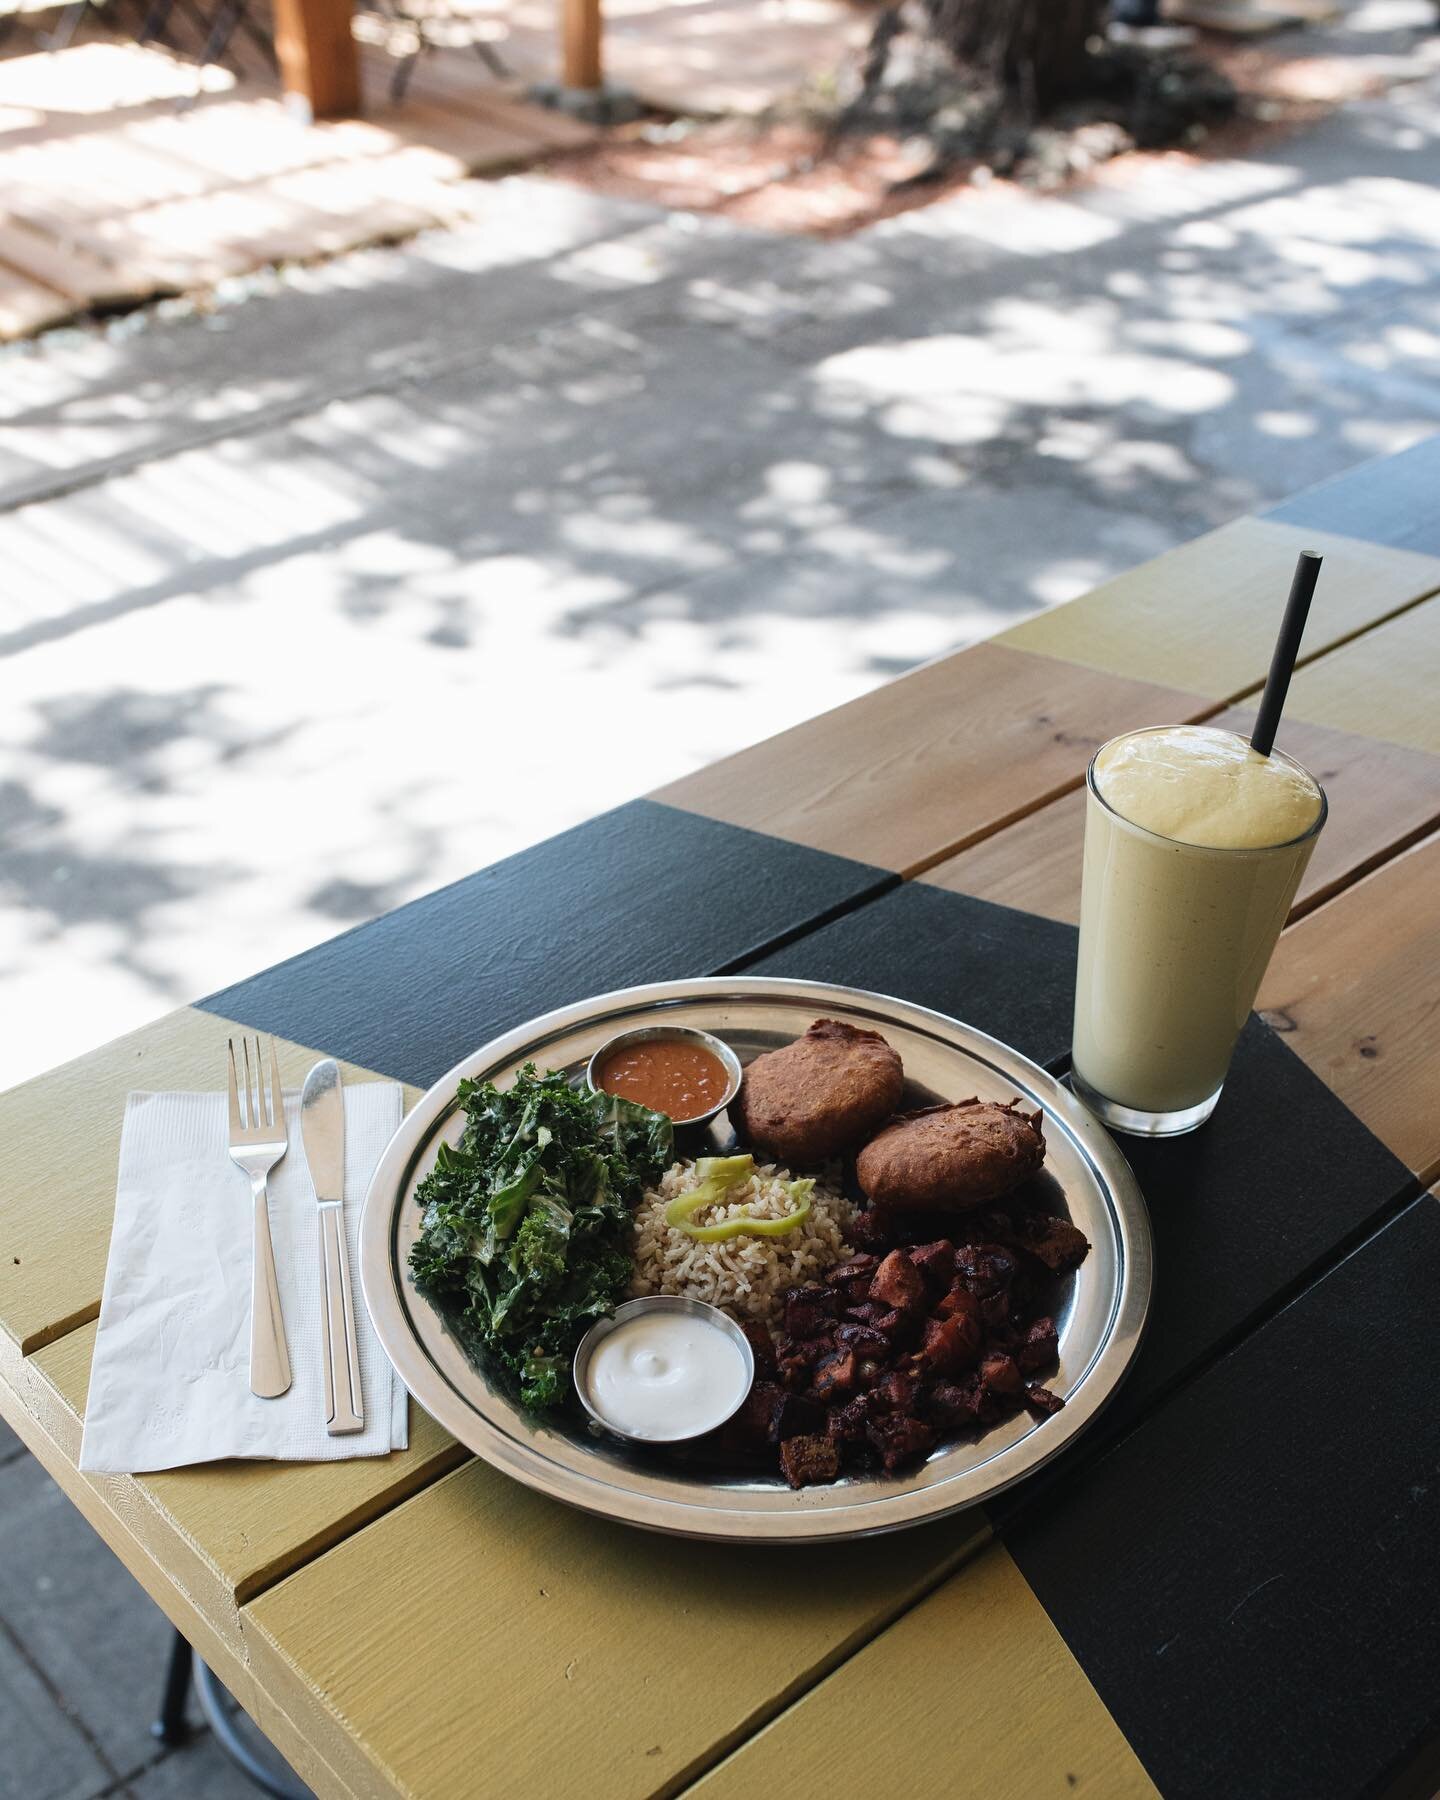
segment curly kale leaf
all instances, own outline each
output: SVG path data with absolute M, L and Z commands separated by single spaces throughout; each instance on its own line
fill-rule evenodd
M 540 1076 L 527 1064 L 509 1090 L 465 1080 L 457 1097 L 467 1116 L 459 1144 L 442 1146 L 416 1197 L 423 1210 L 422 1231 L 409 1256 L 415 1282 L 445 1316 L 473 1360 L 492 1359 L 515 1379 L 523 1403 L 538 1410 L 560 1404 L 569 1396 L 569 1363 L 579 1339 L 594 1320 L 611 1312 L 629 1282 L 631 1213 L 642 1192 L 671 1160 L 674 1139 L 669 1118 L 623 1099 L 573 1088 L 560 1071 Z

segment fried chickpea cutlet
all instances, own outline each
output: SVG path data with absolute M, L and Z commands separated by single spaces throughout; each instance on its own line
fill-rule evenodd
M 1041 1169 L 1045 1155 L 1041 1113 L 1025 1114 L 1016 1102 L 1006 1105 L 974 1099 L 933 1108 L 903 1118 L 881 1132 L 859 1152 L 856 1167 L 861 1189 L 876 1206 L 900 1210 L 961 1210 L 1000 1198 Z
M 791 1044 L 757 1057 L 746 1069 L 733 1111 L 746 1143 L 794 1167 L 808 1167 L 861 1141 L 897 1109 L 904 1091 L 901 1058 L 878 1033 L 822 1018 Z

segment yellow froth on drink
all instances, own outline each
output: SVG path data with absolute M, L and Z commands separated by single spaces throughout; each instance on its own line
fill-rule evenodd
M 1258 756 L 1244 739 L 1224 730 L 1201 726 L 1176 726 L 1124 736 L 1107 745 L 1095 759 L 1095 784 L 1107 805 L 1129 822 L 1174 842 L 1230 850 L 1284 845 L 1303 835 L 1317 819 L 1321 803 L 1319 788 L 1304 770 L 1283 758 Z

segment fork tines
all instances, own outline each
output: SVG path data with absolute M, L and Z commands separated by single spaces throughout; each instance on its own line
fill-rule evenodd
M 284 1135 L 285 1125 L 282 1088 L 273 1036 L 270 1042 L 270 1069 L 268 1085 L 265 1076 L 261 1039 L 258 1034 L 253 1039 L 243 1035 L 239 1040 L 239 1062 L 235 1038 L 228 1039 L 229 1121 L 232 1138 Z

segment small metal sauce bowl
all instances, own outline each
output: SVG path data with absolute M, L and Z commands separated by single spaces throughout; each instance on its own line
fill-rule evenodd
M 739 1326 L 723 1311 L 706 1303 L 679 1296 L 653 1294 L 622 1303 L 612 1316 L 597 1321 L 579 1342 L 573 1359 L 572 1370 L 575 1392 L 591 1420 L 609 1434 L 635 1445 L 663 1446 L 690 1441 L 719 1428 L 740 1409 L 754 1382 L 754 1351 Z M 745 1377 L 734 1409 L 705 1428 L 705 1432 L 683 1432 L 671 1437 L 635 1436 L 613 1423 L 591 1404 L 588 1391 L 588 1366 L 597 1344 L 625 1322 L 648 1312 L 678 1313 L 696 1316 L 723 1330 L 740 1351 Z
M 680 1119 L 671 1117 L 677 1127 L 688 1128 L 707 1124 L 726 1108 L 735 1097 L 741 1083 L 742 1067 L 737 1055 L 722 1039 L 697 1028 L 667 1024 L 632 1029 L 611 1037 L 593 1053 L 586 1067 L 586 1080 L 592 1091 L 604 1092 L 596 1078 L 596 1071 L 604 1059 L 615 1051 L 638 1043 L 661 1040 L 675 1040 L 691 1042 L 710 1052 L 720 1062 L 726 1073 L 728 1083 L 720 1101 L 702 1112 Z

